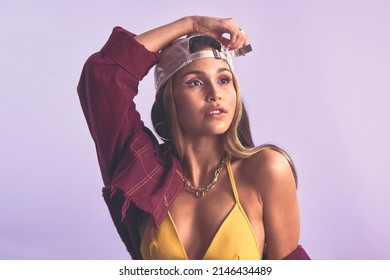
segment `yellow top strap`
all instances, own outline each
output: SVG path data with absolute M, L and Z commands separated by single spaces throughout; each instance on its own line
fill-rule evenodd
M 231 165 L 230 158 L 228 158 L 227 163 L 227 169 L 229 177 L 231 183 L 234 196 L 236 203 L 240 204 L 237 190 L 235 182 Z

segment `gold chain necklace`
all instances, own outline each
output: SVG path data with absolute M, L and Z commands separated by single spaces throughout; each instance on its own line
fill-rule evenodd
M 204 196 L 205 194 L 206 193 L 212 189 L 216 183 L 218 179 L 219 174 L 221 173 L 225 165 L 226 160 L 229 154 L 225 154 L 222 159 L 220 164 L 218 168 L 215 170 L 214 177 L 210 183 L 207 186 L 203 187 L 196 188 L 192 186 L 188 178 L 185 177 L 184 174 L 181 174 L 182 180 L 183 178 L 184 186 L 185 190 L 189 192 L 194 194 L 196 198 L 200 198 Z

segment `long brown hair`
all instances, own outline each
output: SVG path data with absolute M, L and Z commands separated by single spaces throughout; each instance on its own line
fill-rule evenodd
M 297 176 L 295 167 L 292 160 L 284 150 L 277 146 L 270 144 L 266 144 L 259 146 L 255 146 L 252 137 L 248 115 L 242 98 L 238 81 L 235 75 L 233 75 L 233 81 L 237 96 L 236 101 L 236 108 L 231 125 L 223 135 L 223 141 L 226 151 L 236 158 L 247 158 L 260 151 L 269 148 L 279 152 L 285 156 L 291 166 L 296 183 L 297 181 Z M 172 77 L 160 89 L 156 95 L 156 99 L 153 105 L 151 113 L 152 121 L 155 131 L 162 141 L 170 146 L 179 158 L 183 161 L 184 155 L 184 143 L 182 131 L 177 115 L 176 107 L 173 96 L 172 83 Z M 201 36 L 191 43 L 190 49 L 191 53 L 199 51 L 206 48 L 210 48 L 217 49 L 220 43 L 213 38 L 206 36 Z

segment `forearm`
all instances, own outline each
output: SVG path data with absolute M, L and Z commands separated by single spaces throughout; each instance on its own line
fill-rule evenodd
M 145 32 L 135 37 L 138 42 L 142 44 L 150 51 L 155 52 L 159 51 L 171 42 L 180 37 L 187 34 L 193 32 L 193 17 L 184 17 L 173 22 L 167 24 Z
M 138 42 L 142 44 L 150 51 L 155 52 L 159 51 L 171 42 L 180 37 L 192 33 L 201 33 L 212 37 L 222 42 L 227 47 L 230 49 L 236 49 L 245 46 L 249 43 L 247 35 L 245 33 L 241 32 L 239 27 L 233 18 L 219 18 L 203 16 L 187 16 L 170 23 L 161 26 L 141 34 L 135 37 Z M 228 33 L 228 38 L 223 36 Z

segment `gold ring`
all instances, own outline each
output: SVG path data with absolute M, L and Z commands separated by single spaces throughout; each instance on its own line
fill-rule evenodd
M 244 36 L 246 33 L 242 28 L 239 28 L 240 34 L 241 32 Z

